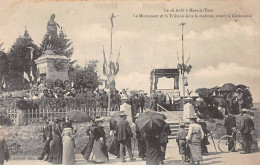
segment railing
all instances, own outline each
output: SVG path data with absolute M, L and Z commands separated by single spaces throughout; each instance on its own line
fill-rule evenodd
M 96 110 L 88 110 L 85 108 L 63 108 L 61 109 L 29 109 L 25 111 L 25 113 L 26 119 L 28 123 L 35 123 L 40 121 L 44 116 L 48 118 L 49 119 L 53 119 L 56 117 L 60 118 L 65 117 L 68 112 L 73 111 L 81 111 L 86 113 L 91 117 L 93 117 L 98 116 L 103 117 L 107 116 L 108 112 L 105 110 L 100 110 L 102 109 Z M 7 111 L 7 116 L 11 119 L 14 124 L 17 116 L 17 109 L 10 109 L 8 110 Z
M 159 109 L 160 108 L 169 113 L 168 114 L 172 116 L 178 120 L 180 122 L 182 122 L 181 118 L 180 120 L 179 117 L 171 113 L 169 111 L 163 107 L 161 105 L 157 104 L 157 109 Z

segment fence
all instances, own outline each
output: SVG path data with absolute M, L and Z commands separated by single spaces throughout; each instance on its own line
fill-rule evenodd
M 84 108 L 68 108 L 50 109 L 33 109 L 23 110 L 25 111 L 25 115 L 28 123 L 36 123 L 42 120 L 41 119 L 41 118 L 46 117 L 49 119 L 53 119 L 56 117 L 60 118 L 65 117 L 68 112 L 75 111 L 79 111 L 87 113 L 90 117 L 93 117 L 98 116 L 103 117 L 107 116 L 108 112 L 106 110 L 96 109 L 90 109 L 86 107 Z M 15 123 L 16 118 L 18 109 L 14 108 L 16 109 L 7 109 L 7 116 Z

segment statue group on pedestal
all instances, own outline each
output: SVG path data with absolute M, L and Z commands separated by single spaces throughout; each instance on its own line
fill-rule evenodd
M 54 51 L 56 46 L 57 38 L 58 40 L 57 27 L 61 28 L 60 27 L 59 24 L 55 22 L 55 14 L 52 14 L 50 19 L 47 24 L 47 33 L 45 34 L 44 41 L 44 46 L 43 51 L 49 50 Z

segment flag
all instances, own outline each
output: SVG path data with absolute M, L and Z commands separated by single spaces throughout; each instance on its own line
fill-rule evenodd
M 187 68 L 187 70 L 186 70 L 188 74 L 189 74 L 192 68 L 192 66 L 190 64 Z
M 115 62 L 110 61 L 108 68 L 109 66 L 109 74 L 115 75 L 116 71 L 116 67 L 114 63 Z
M 103 69 L 103 75 L 105 75 L 106 77 L 107 73 L 107 64 L 105 55 L 104 46 L 103 49 L 103 54 L 104 58 Z
M 4 76 L 3 74 L 2 80 L 2 84 L 3 88 L 6 88 L 6 85 Z
M 24 79 L 26 79 L 29 83 L 30 81 L 30 79 L 27 73 L 25 71 L 24 73 Z
M 117 75 L 119 71 L 119 64 L 118 60 L 120 56 L 120 53 L 121 47 L 120 47 L 117 59 L 116 64 L 116 70 L 115 75 Z
M 31 81 L 34 81 L 34 78 L 32 70 L 30 72 Z
M 37 69 L 36 76 L 36 80 L 39 81 L 40 81 L 40 71 L 38 67 Z

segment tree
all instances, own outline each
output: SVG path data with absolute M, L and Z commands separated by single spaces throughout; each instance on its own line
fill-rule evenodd
M 3 43 L 0 43 L 0 79 L 2 82 L 3 77 L 7 75 L 6 74 L 8 71 L 9 66 L 7 65 L 9 65 L 7 56 L 5 52 L 4 53 Z M 1 83 L 0 88 L 1 89 L 3 89 L 3 83 Z
M 76 75 L 75 80 L 74 82 L 76 83 L 78 88 L 82 87 L 84 88 L 88 88 L 94 90 L 98 88 L 102 83 L 100 78 L 99 77 L 97 73 L 97 65 L 98 61 L 97 60 L 93 60 L 89 62 L 86 67 L 82 68 L 82 69 L 77 71 Z
M 9 69 L 7 77 L 7 84 L 10 91 L 12 90 L 16 90 L 27 89 L 29 86 L 29 82 L 25 80 L 24 79 L 24 72 L 26 72 L 29 76 L 33 65 L 32 60 L 38 59 L 36 58 L 39 57 L 39 50 L 37 46 L 34 43 L 29 34 L 27 30 L 25 29 L 24 35 L 17 38 L 15 43 L 12 46 L 10 50 L 7 55 L 8 55 Z M 35 49 L 36 49 L 34 56 L 31 61 L 30 49 L 27 47 L 31 47 Z

